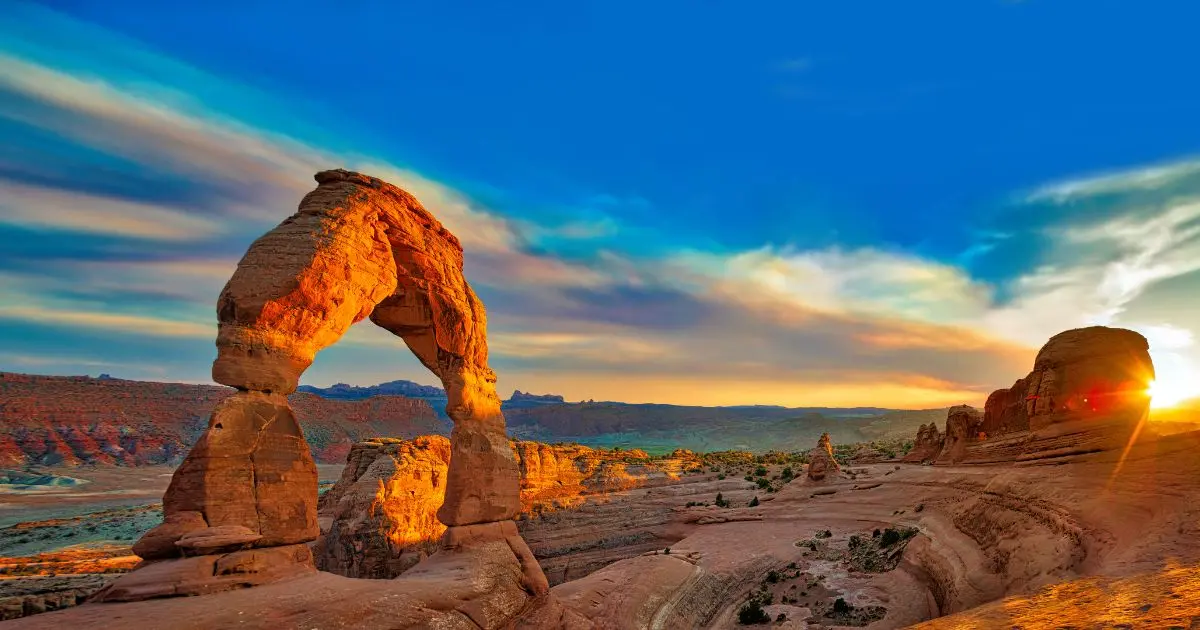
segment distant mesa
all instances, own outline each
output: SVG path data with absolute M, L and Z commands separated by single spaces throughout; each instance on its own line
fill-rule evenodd
M 1051 338 L 1037 354 L 1032 371 L 1006 389 L 997 390 L 988 397 L 983 412 L 965 405 L 950 408 L 943 433 L 934 424 L 919 428 L 913 449 L 902 459 L 906 461 L 942 464 L 988 464 L 1010 462 L 1058 461 L 1080 455 L 1125 447 L 1133 438 L 1148 436 L 1152 431 L 1147 425 L 1150 400 L 1146 389 L 1155 377 L 1146 339 L 1132 330 L 1096 326 L 1066 331 Z
M 369 386 L 354 386 L 340 382 L 328 388 L 322 388 L 306 385 L 297 386 L 297 391 L 310 393 L 333 399 L 360 400 L 376 396 L 388 395 L 422 399 L 446 399 L 446 392 L 440 387 L 423 385 L 407 380 L 396 380 Z
M 509 400 L 513 402 L 530 402 L 553 403 L 564 403 L 564 397 L 560 395 L 547 394 L 543 395 L 539 395 L 530 393 L 526 393 L 519 390 L 515 390 Z

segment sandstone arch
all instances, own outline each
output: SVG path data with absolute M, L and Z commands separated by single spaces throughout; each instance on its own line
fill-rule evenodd
M 295 546 L 302 565 L 308 548 L 298 549 L 319 535 L 316 517 L 317 471 L 286 398 L 319 351 L 337 341 L 351 325 L 366 318 L 402 338 L 418 359 L 442 381 L 449 399 L 447 411 L 454 423 L 445 501 L 437 516 L 449 529 L 446 538 L 449 548 L 482 537 L 516 537 L 514 527 L 463 527 L 511 520 L 519 511 L 519 469 L 507 439 L 493 372 L 487 365 L 485 308 L 464 279 L 460 242 L 407 192 L 377 179 L 339 169 L 316 174 L 318 187 L 304 197 L 296 213 L 252 243 L 218 299 L 217 357 L 212 368 L 214 380 L 240 390 L 214 410 L 209 427 L 176 472 L 164 498 L 165 522 L 134 545 L 136 553 L 148 559 L 223 553 L 238 549 Z M 508 541 L 523 564 L 528 550 L 518 539 Z

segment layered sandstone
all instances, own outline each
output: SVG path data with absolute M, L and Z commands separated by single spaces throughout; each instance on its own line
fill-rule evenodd
M 410 440 L 374 439 L 355 446 L 339 481 L 321 498 L 320 515 L 323 535 L 314 548 L 318 568 L 352 578 L 394 578 L 438 549 L 446 528 L 435 516 L 445 496 L 445 482 L 450 460 L 450 442 L 441 436 L 426 436 Z M 523 441 L 509 442 L 521 474 L 520 495 L 523 520 L 580 505 L 591 499 L 631 489 L 676 483 L 685 472 L 701 467 L 701 458 L 692 452 L 679 450 L 666 457 L 653 458 L 639 450 L 621 451 Z
M 1092 327 L 1066 331 L 1051 338 L 1039 351 L 1030 374 L 1016 381 L 1011 388 L 996 390 L 988 398 L 982 415 L 967 406 L 954 407 L 948 412 L 945 436 L 935 458 L 930 456 L 935 440 L 927 428 L 918 433 L 918 443 L 925 446 L 906 457 L 906 461 L 927 461 L 934 458 L 938 464 L 1022 462 L 1038 462 L 1126 447 L 1135 437 L 1148 435 L 1149 397 L 1146 391 L 1155 374 L 1145 338 L 1133 331 L 1106 327 Z
M 0 466 L 53 465 L 102 465 L 135 466 L 179 463 L 204 431 L 215 406 L 238 391 L 228 387 L 139 381 L 105 378 L 42 376 L 0 372 Z M 352 444 L 376 436 L 412 437 L 445 431 L 432 408 L 426 402 L 397 396 L 376 397 L 364 400 L 331 400 L 311 394 L 296 393 L 287 397 L 317 462 L 343 464 Z
M 818 442 L 817 447 L 811 450 L 808 455 L 808 465 L 807 476 L 810 481 L 822 481 L 831 476 L 835 476 L 841 470 L 833 455 L 832 445 L 828 433 L 822 435 Z
M 351 325 L 365 318 L 402 338 L 418 359 L 440 379 L 447 397 L 446 413 L 454 421 L 445 476 L 434 482 L 445 493 L 435 516 L 446 529 L 439 559 L 423 567 L 448 574 L 473 554 L 483 554 L 511 568 L 516 610 L 496 611 L 461 602 L 460 612 L 486 628 L 515 614 L 527 598 L 546 594 L 549 585 L 511 520 L 520 510 L 518 469 L 495 390 L 496 376 L 488 366 L 485 309 L 462 276 L 462 250 L 458 240 L 408 193 L 374 178 L 339 170 L 317 173 L 318 187 L 301 201 L 299 211 L 251 244 L 218 299 L 217 355 L 212 370 L 214 380 L 239 390 L 214 409 L 208 428 L 176 472 L 164 498 L 165 522 L 137 543 L 150 562 L 115 582 L 99 596 L 106 601 L 198 594 L 294 578 L 315 570 L 307 543 L 317 539 L 317 474 L 307 444 L 286 398 L 319 351 L 337 341 Z
M 983 416 L 978 410 L 967 405 L 959 405 L 952 408 L 948 411 L 943 446 L 937 458 L 937 463 L 957 463 L 963 460 L 969 444 L 985 437 L 980 432 Z

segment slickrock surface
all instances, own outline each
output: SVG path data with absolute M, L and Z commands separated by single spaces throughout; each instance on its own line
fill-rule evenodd
M 1051 469 L 1036 467 L 866 465 L 857 480 L 835 480 L 822 486 L 834 493 L 814 495 L 808 481 L 796 480 L 758 508 L 740 510 L 759 513 L 761 520 L 724 522 L 703 526 L 670 546 L 672 551 L 618 562 L 551 590 L 564 605 L 605 628 L 674 627 L 736 628 L 737 611 L 750 594 L 766 587 L 774 593 L 771 614 L 785 613 L 795 627 L 830 628 L 840 624 L 831 604 L 840 596 L 856 611 L 883 615 L 870 628 L 898 628 L 1062 581 L 1102 575 L 1101 585 L 1126 576 L 1162 574 L 1159 582 L 1186 598 L 1182 574 L 1162 573 L 1165 559 L 1194 576 L 1200 564 L 1200 545 L 1193 544 L 1200 519 L 1200 434 L 1192 433 L 1136 443 L 1122 464 L 1120 452 L 1108 451 L 1082 456 Z M 1183 606 L 1164 607 L 1172 590 L 1125 588 L 1117 584 L 1131 599 L 1105 602 L 1095 587 L 1080 612 L 1072 612 L 1068 587 L 1054 605 L 1059 616 L 1036 613 L 1040 597 L 1020 606 L 1012 621 L 1053 619 L 1057 623 L 1089 628 L 1104 617 L 1105 606 L 1139 614 L 1154 628 L 1153 619 L 1176 619 Z M 962 621 L 986 620 L 982 625 L 935 624 L 930 627 L 1010 627 L 1002 605 L 959 617 Z M 861 543 L 886 528 L 916 528 L 915 536 L 891 545 Z M 859 553 L 882 548 L 886 553 L 873 558 Z M 1163 605 L 1162 618 L 1152 611 Z
M 177 465 L 207 427 L 207 419 L 217 404 L 237 392 L 228 387 L 136 381 L 107 378 L 42 376 L 0 372 L 0 466 L 53 465 L 105 465 L 136 466 L 166 464 Z M 374 436 L 412 437 L 446 431 L 431 407 L 424 402 L 396 396 L 378 397 L 360 401 L 329 400 L 312 394 L 295 393 L 288 399 L 311 447 L 317 462 L 343 464 L 352 444 Z
M 440 436 L 427 436 L 411 440 L 374 439 L 355 446 L 340 480 L 321 498 L 320 513 L 323 535 L 314 548 L 318 568 L 352 578 L 393 578 L 439 548 L 439 540 L 447 528 L 435 518 L 443 499 L 450 452 L 448 439 Z M 561 560 L 552 563 L 558 576 L 565 576 L 570 545 L 585 549 L 605 545 L 611 550 L 585 562 L 592 567 L 603 559 L 612 560 L 646 550 L 642 544 L 658 538 L 638 528 L 619 528 L 600 537 L 604 540 L 541 545 L 541 537 L 563 538 L 563 533 L 549 534 L 547 523 L 576 518 L 576 511 L 568 509 L 588 502 L 609 504 L 609 495 L 638 487 L 654 487 L 678 483 L 686 471 L 700 469 L 701 458 L 685 450 L 664 458 L 652 458 L 640 451 L 599 450 L 575 445 L 555 445 L 518 441 L 510 443 L 521 473 L 522 532 L 536 531 L 542 534 L 532 545 L 539 559 L 550 553 Z M 665 509 L 650 517 L 654 528 L 669 521 Z M 599 530 L 593 526 L 585 528 L 587 538 Z

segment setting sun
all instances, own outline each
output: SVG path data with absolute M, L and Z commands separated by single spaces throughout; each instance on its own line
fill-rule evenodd
M 1164 408 L 1173 406 L 1198 394 L 1186 385 L 1188 383 L 1152 381 L 1147 388 L 1147 393 L 1151 399 L 1150 404 L 1152 408 Z

